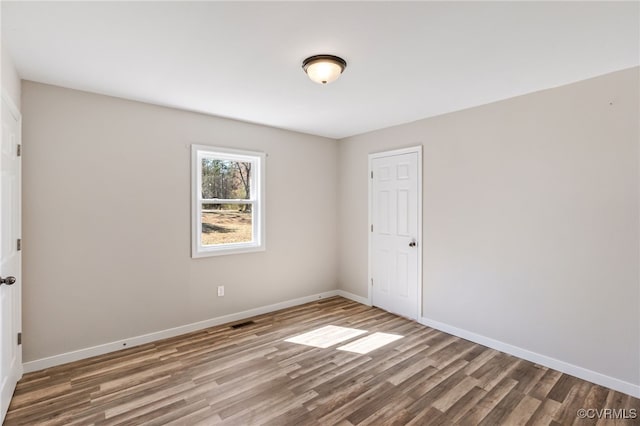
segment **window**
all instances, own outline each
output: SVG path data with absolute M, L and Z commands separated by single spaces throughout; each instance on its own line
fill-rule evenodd
M 241 253 L 264 250 L 265 246 L 264 186 L 264 171 L 265 153 L 234 150 L 197 145 L 192 145 L 192 257 L 199 257 Z

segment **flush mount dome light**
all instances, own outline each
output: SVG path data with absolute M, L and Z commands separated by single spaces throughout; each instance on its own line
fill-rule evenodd
M 312 81 L 321 84 L 326 84 L 334 81 L 339 77 L 346 67 L 347 64 L 345 60 L 339 57 L 331 55 L 316 55 L 306 58 L 303 62 L 302 67 Z

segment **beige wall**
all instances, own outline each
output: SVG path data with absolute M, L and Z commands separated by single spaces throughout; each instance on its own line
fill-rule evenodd
M 2 88 L 11 99 L 17 108 L 20 109 L 21 101 L 21 82 L 13 61 L 8 51 L 2 46 L 0 46 L 1 56 L 1 80 Z
M 423 296 L 423 317 L 507 343 L 633 384 L 640 384 L 640 347 L 638 126 L 639 69 L 634 68 L 579 83 L 341 140 L 339 150 L 340 289 L 367 297 L 367 153 L 420 144 L 424 147 Z
M 23 85 L 24 192 L 24 360 L 28 361 L 335 289 L 337 285 L 337 245 L 336 208 L 337 142 L 332 140 L 25 81 Z M 267 220 L 265 252 L 197 259 L 190 259 L 190 146 L 194 143 L 268 152 L 266 167 Z M 217 298 L 216 286 L 225 284 L 226 296 Z

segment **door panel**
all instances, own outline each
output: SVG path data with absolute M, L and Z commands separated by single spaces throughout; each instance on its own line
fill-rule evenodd
M 410 219 L 409 208 L 409 194 L 407 190 L 398 190 L 397 225 L 397 231 L 398 235 L 403 236 L 409 237 L 411 232 L 409 223 Z
M 418 204 L 419 194 L 419 152 L 386 155 L 379 154 L 372 158 L 371 165 L 372 170 L 371 201 L 372 234 L 370 240 L 372 291 L 372 304 L 388 311 L 413 319 L 418 318 L 419 270 L 419 251 L 416 244 L 410 244 L 419 240 L 419 208 Z
M 19 118 L 3 97 L 2 102 L 2 135 L 0 143 L 0 198 L 1 202 L 0 211 L 0 278 L 14 277 L 16 282 L 11 285 L 0 284 L 0 342 L 1 346 L 0 355 L 0 421 L 4 419 L 17 382 L 22 374 L 22 364 L 21 347 L 18 343 L 17 338 L 18 333 L 21 329 L 21 253 L 18 249 L 17 243 L 21 235 L 21 217 L 20 213 L 21 199 L 21 185 L 20 158 L 17 154 L 20 137 Z
M 379 195 L 378 210 L 378 223 L 380 228 L 379 232 L 382 234 L 389 235 L 391 227 L 389 222 L 391 217 L 390 212 L 391 205 L 390 204 L 390 197 L 388 191 L 380 191 Z

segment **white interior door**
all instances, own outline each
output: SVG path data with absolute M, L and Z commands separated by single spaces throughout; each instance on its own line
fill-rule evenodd
M 414 320 L 418 320 L 420 301 L 421 251 L 420 247 L 421 227 L 421 147 L 410 149 L 370 155 L 370 202 L 370 258 L 371 300 L 373 305 L 388 311 Z
M 16 109 L 2 96 L 2 133 L 0 145 L 0 197 L 1 201 L 0 212 L 0 342 L 0 384 L 1 388 L 0 421 L 4 419 L 17 382 L 22 374 L 22 360 L 21 347 L 18 342 L 18 334 L 21 330 L 21 252 L 18 245 L 21 237 L 21 167 L 19 154 L 20 132 L 20 116 Z

